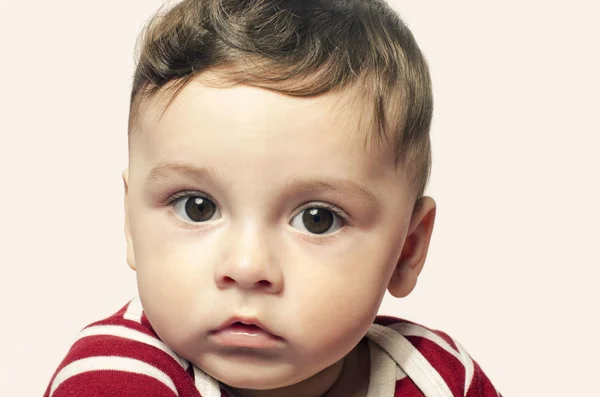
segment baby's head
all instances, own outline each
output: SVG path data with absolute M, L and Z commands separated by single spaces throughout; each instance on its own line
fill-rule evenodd
M 132 92 L 129 131 L 129 168 L 124 172 L 128 263 L 137 273 L 139 292 L 148 319 L 167 345 L 213 377 L 237 389 L 272 389 L 295 384 L 309 378 L 333 376 L 346 356 L 356 347 L 374 320 L 386 290 L 398 298 L 410 293 L 424 264 L 435 216 L 435 202 L 423 194 L 430 168 L 431 87 L 427 66 L 409 30 L 383 1 L 375 0 L 244 0 L 186 0 L 152 19 L 143 35 Z M 232 321 L 258 324 L 273 335 L 237 338 L 217 332 Z M 240 325 L 236 328 L 251 334 L 252 328 Z

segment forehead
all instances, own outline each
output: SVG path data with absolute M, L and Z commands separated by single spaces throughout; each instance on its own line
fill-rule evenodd
M 140 158 L 148 165 L 170 160 L 219 168 L 219 166 L 244 165 L 244 171 L 260 174 L 275 167 L 293 173 L 313 171 L 343 173 L 348 177 L 371 179 L 387 176 L 392 171 L 396 172 L 393 162 L 380 153 L 367 149 L 365 144 L 371 132 L 367 110 L 356 88 L 311 98 L 287 96 L 270 90 L 247 86 L 217 87 L 206 84 L 202 79 L 196 79 L 186 86 L 163 113 L 158 100 L 149 102 L 140 116 L 139 122 L 141 133 L 136 140 L 134 157 Z

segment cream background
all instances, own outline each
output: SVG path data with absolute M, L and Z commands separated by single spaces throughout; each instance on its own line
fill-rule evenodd
M 436 105 L 433 128 L 434 168 L 428 193 L 438 201 L 438 217 L 428 261 L 415 293 L 403 301 L 385 300 L 381 312 L 407 318 L 446 331 L 462 342 L 505 396 L 558 396 L 597 395 L 598 343 L 600 189 L 599 52 L 598 2 L 579 0 L 566 1 L 510 0 L 499 3 L 459 0 L 455 1 L 391 0 L 414 33 L 431 66 Z M 158 0 L 50 1 L 0 0 L 0 209 L 0 303 L 1 315 L 0 394 L 4 396 L 40 396 L 80 328 L 119 309 L 135 292 L 135 278 L 125 261 L 121 171 L 127 166 L 126 123 L 135 39 L 141 25 L 162 2 Z

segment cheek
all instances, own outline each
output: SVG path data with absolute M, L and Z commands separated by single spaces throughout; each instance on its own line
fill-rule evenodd
M 206 263 L 202 260 L 195 247 L 183 244 L 175 246 L 171 244 L 158 243 L 153 245 L 147 245 L 147 249 L 136 252 L 138 291 L 147 317 L 155 330 L 164 341 L 176 350 L 185 340 L 193 338 L 207 326 L 206 322 L 201 319 L 211 319 L 210 312 L 211 305 L 198 304 L 202 302 L 213 301 L 212 296 L 213 290 L 209 288 L 213 279 L 213 275 Z
M 161 263 L 145 263 L 146 267 L 138 268 L 138 285 L 139 295 L 146 315 L 154 330 L 165 343 L 183 357 L 189 360 L 203 348 L 201 336 L 209 329 L 217 325 L 214 321 L 214 305 L 202 304 L 206 301 L 215 302 L 214 298 L 207 293 L 206 283 L 201 281 L 198 272 L 190 272 L 188 267 L 180 265 L 170 267 L 169 270 L 161 269 Z M 180 259 L 178 263 L 186 263 L 181 257 L 173 256 L 172 259 Z M 155 260 L 159 262 L 160 258 L 155 258 Z
M 201 285 L 205 285 L 207 281 L 212 281 L 211 269 L 207 265 L 206 252 L 215 247 L 214 242 L 205 238 L 201 238 L 187 230 L 178 229 L 164 219 L 169 215 L 161 214 L 151 214 L 136 220 L 136 227 L 132 229 L 132 236 L 134 240 L 134 248 L 138 277 L 138 284 L 141 294 L 144 290 L 148 290 L 148 295 L 152 292 L 172 304 L 178 304 L 192 299 L 194 294 L 197 294 Z
M 137 273 L 138 285 L 140 293 L 145 292 L 159 296 L 163 301 L 172 305 L 179 304 L 191 298 L 190 294 L 195 290 L 200 279 L 207 276 L 199 271 L 203 266 L 195 266 L 184 253 L 166 249 L 158 243 L 152 250 L 136 250 Z
M 341 355 L 347 354 L 366 333 L 377 313 L 387 287 L 391 268 L 389 255 L 375 256 L 365 251 L 360 253 L 355 251 L 331 261 L 317 264 L 312 267 L 312 276 L 306 279 L 297 274 L 296 281 L 290 280 L 290 295 L 294 295 L 294 310 L 290 311 L 295 318 L 296 328 L 295 339 L 304 341 L 306 350 L 315 355 L 336 354 L 332 351 L 338 350 Z

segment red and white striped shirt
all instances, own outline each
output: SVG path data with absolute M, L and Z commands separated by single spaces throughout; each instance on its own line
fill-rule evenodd
M 225 387 L 177 354 L 162 342 L 152 328 L 143 311 L 138 297 L 111 316 L 84 328 L 53 376 L 43 397 L 95 397 L 118 396 L 212 397 L 234 397 Z M 477 363 L 473 361 L 460 344 L 443 332 L 431 330 L 411 322 L 391 317 L 379 316 L 367 334 L 370 351 L 370 375 L 368 397 L 496 397 L 500 396 Z

